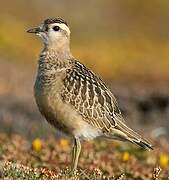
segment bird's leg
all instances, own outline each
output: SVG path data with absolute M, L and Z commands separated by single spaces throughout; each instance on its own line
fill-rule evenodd
M 74 172 L 76 170 L 78 162 L 79 157 L 81 150 L 81 144 L 79 139 L 77 138 L 74 139 L 74 144 L 72 152 L 72 161 L 71 168 L 71 172 Z

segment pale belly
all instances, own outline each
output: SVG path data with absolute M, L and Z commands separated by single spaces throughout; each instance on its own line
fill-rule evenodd
M 81 139 L 88 140 L 92 139 L 100 135 L 101 135 L 101 131 L 90 125 L 85 121 L 79 113 L 75 110 L 73 106 L 62 101 L 62 99 L 59 93 L 51 91 L 46 94 L 43 94 L 35 92 L 35 98 L 40 111 L 47 121 L 54 126 L 54 127 L 63 132 L 74 137 L 77 137 Z

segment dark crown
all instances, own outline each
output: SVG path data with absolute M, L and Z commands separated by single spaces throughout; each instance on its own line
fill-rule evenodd
M 44 19 L 44 24 L 49 25 L 47 24 L 58 23 L 63 23 L 68 26 L 67 22 L 61 18 L 49 18 L 45 20 Z

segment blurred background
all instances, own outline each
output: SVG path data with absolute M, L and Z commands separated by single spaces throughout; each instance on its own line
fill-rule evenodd
M 38 56 L 42 47 L 42 44 L 37 37 L 27 34 L 26 30 L 39 24 L 45 19 L 49 17 L 61 17 L 68 21 L 71 31 L 71 48 L 74 56 L 102 77 L 107 83 L 117 98 L 124 115 L 130 126 L 145 134 L 149 134 L 154 137 L 159 136 L 164 136 L 169 137 L 169 72 L 169 0 L 141 0 L 137 1 L 133 0 L 95 0 L 89 1 L 67 0 L 28 0 L 19 0 L 11 1 L 7 0 L 1 2 L 0 11 L 0 124 L 0 131 L 9 133 L 18 133 L 30 138 L 38 136 L 48 136 L 55 133 L 54 129 L 44 121 L 37 108 L 33 96 L 33 85 L 35 77 Z

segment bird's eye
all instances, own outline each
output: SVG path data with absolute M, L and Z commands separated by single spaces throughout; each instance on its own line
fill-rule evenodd
M 53 29 L 55 31 L 59 31 L 60 27 L 58 26 L 54 26 Z

